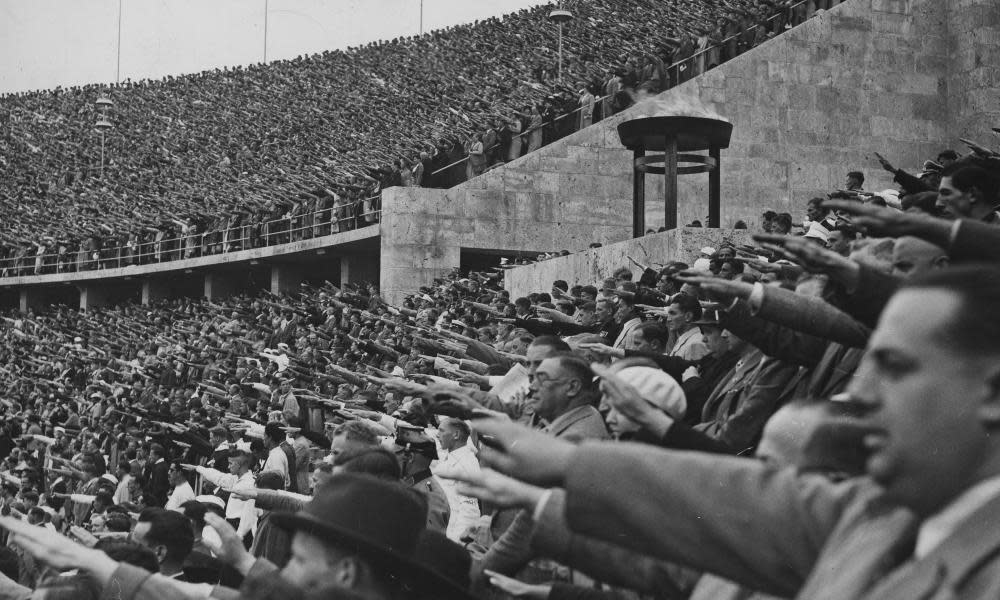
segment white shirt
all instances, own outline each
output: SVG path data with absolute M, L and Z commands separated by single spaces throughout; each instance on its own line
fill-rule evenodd
M 119 505 L 124 503 L 131 502 L 131 496 L 129 490 L 129 484 L 132 479 L 131 474 L 126 474 L 119 482 L 113 497 L 115 504 Z
M 226 505 L 225 516 L 226 520 L 241 519 L 237 528 L 237 534 L 242 538 L 247 533 L 255 530 L 260 510 L 256 509 L 254 500 L 241 500 L 231 494 Z M 253 473 L 249 471 L 240 476 L 228 473 L 224 473 L 215 469 L 198 466 L 197 471 L 202 477 L 216 486 L 236 491 L 240 490 L 255 489 L 256 485 Z
M 457 541 L 469 526 L 475 525 L 480 516 L 478 501 L 474 498 L 462 495 L 457 492 L 458 483 L 454 480 L 445 478 L 451 474 L 461 474 L 472 475 L 480 472 L 479 462 L 471 446 L 466 445 L 447 452 L 431 469 L 442 487 L 449 504 L 451 512 L 446 534 L 450 539 Z
M 290 481 L 288 460 L 284 452 L 280 446 L 276 446 L 275 448 L 271 449 L 261 471 L 261 472 L 276 471 L 283 474 L 285 488 L 288 488 Z
M 929 554 L 957 530 L 959 526 L 981 508 L 1000 494 L 1000 476 L 987 479 L 975 485 L 967 490 L 943 509 L 922 523 L 918 532 L 917 541 L 914 553 L 915 559 L 920 559 Z
M 195 500 L 196 496 L 192 488 L 189 483 L 185 481 L 181 485 L 175 486 L 169 496 L 164 509 L 182 512 L 181 506 L 186 502 L 191 500 Z

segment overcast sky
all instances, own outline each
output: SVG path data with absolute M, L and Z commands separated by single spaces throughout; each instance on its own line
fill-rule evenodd
M 265 49 L 265 13 L 267 29 L 267 59 L 274 60 L 419 32 L 422 4 L 424 31 L 542 4 L 539 0 L 341 0 L 0 0 L 0 93 L 97 82 L 114 82 L 116 77 L 138 79 L 195 72 L 221 66 L 261 62 Z

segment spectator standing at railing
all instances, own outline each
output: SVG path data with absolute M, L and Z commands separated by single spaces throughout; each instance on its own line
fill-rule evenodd
M 466 167 L 466 178 L 470 179 L 483 173 L 486 167 L 486 158 L 481 137 L 477 134 L 473 134 L 467 144 L 467 149 L 468 159 Z
M 580 92 L 579 103 L 579 113 L 578 117 L 579 129 L 583 129 L 590 126 L 593 122 L 593 114 L 596 101 L 595 97 L 591 92 L 588 86 L 584 83 Z
M 412 169 L 413 181 L 413 185 L 419 187 L 423 185 L 424 176 L 430 161 L 430 155 L 426 152 L 420 152 L 418 161 L 415 161 Z
M 614 96 L 622 89 L 621 79 L 617 72 L 608 70 L 608 78 L 604 86 L 604 98 L 602 102 L 602 118 L 607 118 L 614 114 L 613 105 Z
M 531 106 L 528 127 L 527 153 L 531 153 L 541 147 L 543 139 L 543 119 L 541 114 L 537 105 L 534 104 Z
M 491 120 L 482 136 L 482 143 L 485 160 L 485 164 L 487 168 L 497 162 L 498 152 L 497 146 L 499 138 L 495 124 Z
M 508 119 L 505 130 L 509 136 L 509 143 L 507 144 L 505 153 L 507 162 L 513 161 L 521 156 L 523 145 L 522 124 L 519 117 L 515 116 L 512 118 Z

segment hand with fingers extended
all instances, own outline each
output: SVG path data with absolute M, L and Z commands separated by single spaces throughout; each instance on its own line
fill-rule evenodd
M 777 263 L 772 263 L 762 260 L 754 258 L 736 258 L 747 266 L 761 273 L 780 273 L 782 270 L 782 265 Z
M 479 433 L 483 447 L 480 454 L 482 464 L 502 473 L 513 476 L 522 481 L 541 486 L 561 486 L 575 448 L 573 444 L 519 424 L 497 418 L 480 418 L 472 421 L 473 428 Z
M 246 575 L 255 562 L 255 558 L 246 549 L 241 538 L 237 535 L 236 531 L 225 519 L 209 511 L 205 516 L 205 523 L 213 528 L 219 536 L 220 542 L 218 546 L 210 548 L 218 559 L 231 566 L 244 575 Z
M 475 412 L 488 410 L 462 389 L 443 385 L 428 386 L 428 392 L 425 397 L 428 408 L 431 413 L 446 416 L 467 420 L 473 418 Z
M 811 241 L 802 237 L 767 234 L 758 234 L 753 237 L 766 247 L 770 247 L 810 272 L 828 274 L 838 278 L 858 267 L 855 262 L 831 250 L 826 249 Z
M 259 490 L 256 488 L 243 488 L 239 489 L 225 488 L 219 488 L 224 492 L 229 494 L 239 500 L 253 500 L 257 498 Z
M 725 305 L 731 304 L 734 299 L 748 299 L 753 289 L 753 285 L 745 282 L 725 279 L 708 275 L 701 271 L 688 270 L 680 273 L 675 278 L 681 282 L 699 286 L 709 299 Z
M 399 378 L 385 380 L 384 387 L 390 391 L 399 393 L 404 395 L 417 396 L 424 394 L 428 388 L 424 385 Z
M 584 351 L 588 351 L 596 355 L 617 358 L 622 358 L 626 355 L 624 349 L 616 348 L 600 343 L 580 343 L 579 348 Z
M 937 245 L 947 248 L 953 222 L 918 212 L 905 212 L 886 207 L 840 200 L 828 200 L 823 202 L 822 206 L 829 209 L 853 215 L 852 224 L 873 234 L 892 237 L 909 236 L 919 237 Z
M 896 171 L 895 167 L 886 159 L 879 153 L 875 152 L 874 154 L 883 169 L 891 173 L 895 173 Z
M 476 472 L 453 472 L 443 477 L 459 482 L 457 489 L 458 493 L 485 501 L 502 508 L 521 508 L 527 510 L 533 510 L 544 494 L 544 489 L 518 480 L 500 473 L 489 468 L 483 468 Z
M 89 548 L 93 548 L 98 542 L 98 538 L 84 528 L 77 525 L 74 525 L 69 528 L 69 534 L 77 539 L 80 543 Z
M 57 570 L 82 569 L 94 574 L 99 579 L 105 574 L 108 578 L 117 567 L 118 563 L 99 550 L 94 550 L 74 541 L 52 529 L 29 524 L 25 521 L 10 517 L 0 517 L 0 527 L 11 533 L 10 542 L 22 548 L 36 559 Z
M 549 596 L 553 586 L 550 584 L 529 584 L 488 569 L 483 571 L 487 576 L 490 584 L 498 588 L 511 596 L 518 598 L 525 598 L 531 600 L 546 600 Z

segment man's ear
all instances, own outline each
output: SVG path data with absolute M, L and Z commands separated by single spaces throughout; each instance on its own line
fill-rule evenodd
M 988 429 L 1000 429 L 1000 364 L 989 372 L 985 382 L 987 388 L 986 392 L 983 396 L 982 404 L 978 407 L 977 412 L 980 419 L 984 426 Z
M 969 189 L 969 193 L 972 203 L 982 203 L 984 196 L 981 190 L 977 186 L 973 186 Z
M 355 587 L 360 583 L 362 572 L 364 567 L 356 557 L 350 556 L 342 559 L 336 563 L 336 567 L 335 578 L 340 586 L 347 589 L 351 589 Z

